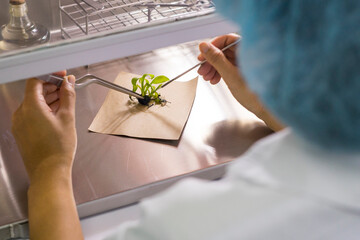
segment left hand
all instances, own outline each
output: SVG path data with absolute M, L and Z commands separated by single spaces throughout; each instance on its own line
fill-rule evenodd
M 13 116 L 13 122 L 12 131 L 16 140 L 31 182 L 37 178 L 43 178 L 44 173 L 50 175 L 58 169 L 67 169 L 66 173 L 71 173 L 72 164 L 74 157 L 77 141 L 75 125 L 75 92 L 74 88 L 75 76 L 67 76 L 59 89 L 53 85 L 34 78 L 27 80 L 24 100 Z M 60 76 L 66 76 L 66 71 L 55 73 Z

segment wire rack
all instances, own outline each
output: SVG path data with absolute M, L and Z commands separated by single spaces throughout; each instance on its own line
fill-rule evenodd
M 63 38 L 72 38 L 86 35 L 90 35 L 112 31 L 125 31 L 134 28 L 145 26 L 150 23 L 152 24 L 175 21 L 211 13 L 216 9 L 212 0 L 184 0 L 180 1 L 166 0 L 159 0 L 155 1 L 145 0 L 71 0 L 67 0 L 67 4 L 62 3 L 66 0 L 59 0 L 60 17 L 61 27 L 61 34 Z

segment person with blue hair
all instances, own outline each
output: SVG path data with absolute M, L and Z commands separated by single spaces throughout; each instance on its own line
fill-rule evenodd
M 154 239 L 158 240 L 241 239 L 302 239 L 358 239 L 360 235 L 360 107 L 357 100 L 360 92 L 360 27 L 360 1 L 354 0 L 288 0 L 244 0 L 240 1 L 220 0 L 216 2 L 217 10 L 240 26 L 242 38 L 240 46 L 231 48 L 223 53 L 219 49 L 237 40 L 240 36 L 233 34 L 217 37 L 211 43 L 204 42 L 199 45 L 200 51 L 199 59 L 208 61 L 197 70 L 205 79 L 216 85 L 222 78 L 236 99 L 249 110 L 253 112 L 273 129 L 280 131 L 258 142 L 247 152 L 231 164 L 225 177 L 218 181 L 208 182 L 196 179 L 186 179 L 165 191 L 140 203 L 143 215 L 138 220 L 123 224 L 106 239 Z M 15 114 L 13 131 L 23 157 L 31 182 L 29 190 L 29 210 L 30 232 L 32 239 L 82 239 L 82 235 L 71 187 L 71 166 L 75 152 L 76 136 L 74 121 L 74 108 L 75 96 L 73 88 L 74 79 L 71 75 L 60 89 L 60 105 L 46 106 L 46 100 L 38 102 L 42 82 L 34 79 L 28 81 L 24 103 Z M 38 151 L 40 143 L 51 139 L 33 129 L 29 121 L 40 122 L 58 143 L 53 145 L 61 148 Z M 44 107 L 50 107 L 58 115 L 44 114 Z M 63 124 L 68 131 L 60 130 Z M 21 122 L 26 116 L 27 122 Z

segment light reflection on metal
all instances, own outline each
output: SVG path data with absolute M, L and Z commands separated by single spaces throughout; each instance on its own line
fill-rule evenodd
M 3 158 L 1 154 L 1 147 L 0 149 L 0 180 L 1 186 L 0 184 L 1 195 L 7 197 L 0 197 L 0 206 L 6 206 L 6 210 L 11 212 L 14 216 L 22 218 L 21 217 L 23 216 L 23 212 L 22 210 L 17 203 L 16 198 L 16 193 L 13 191 L 17 190 L 11 185 L 10 177 L 8 174 L 7 170 L 6 170 Z M 9 208 L 9 205 L 11 205 L 11 208 Z

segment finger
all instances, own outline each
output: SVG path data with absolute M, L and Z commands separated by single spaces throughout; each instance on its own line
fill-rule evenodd
M 221 49 L 236 41 L 240 38 L 240 36 L 236 34 L 228 34 L 218 37 L 217 37 L 211 41 L 211 44 L 216 47 L 216 48 Z M 236 60 L 235 62 L 236 56 L 236 52 L 237 46 L 235 45 L 228 49 L 223 53 L 228 59 L 232 64 L 236 65 Z M 201 52 L 197 57 L 199 61 L 204 61 L 205 59 L 207 60 L 203 53 Z M 201 42 L 199 45 L 199 49 L 201 45 L 207 44 L 206 42 Z
M 59 109 L 60 105 L 60 101 L 56 101 L 52 103 L 49 105 L 49 106 L 52 111 L 52 112 L 57 113 Z
M 74 114 L 75 110 L 75 105 L 76 95 L 74 87 L 75 81 L 75 77 L 71 75 L 72 76 L 65 77 L 60 89 L 60 101 L 59 112 L 63 111 L 67 114 L 69 113 Z
M 221 49 L 236 41 L 240 38 L 240 36 L 236 34 L 229 34 L 214 38 L 211 42 L 214 46 L 220 49 Z M 228 49 L 231 50 L 235 51 L 236 47 L 236 45 Z
M 227 75 L 233 70 L 234 66 L 226 57 L 221 50 L 211 44 L 203 42 L 199 46 L 201 52 L 208 62 L 210 64 L 219 72 L 221 76 L 223 76 Z
M 199 61 L 204 61 L 205 59 L 203 55 L 201 54 L 199 54 L 197 58 Z
M 44 83 L 46 84 L 43 84 L 43 95 L 45 96 L 54 92 L 57 90 L 57 86 L 53 84 L 48 83 Z
M 213 39 L 211 43 L 216 47 L 220 49 L 221 49 L 227 46 L 236 41 L 240 38 L 240 36 L 236 34 L 226 34 L 228 35 L 221 36 L 214 39 Z M 238 45 L 235 45 L 224 51 L 224 54 L 227 58 L 232 64 L 237 65 L 236 58 L 237 60 L 237 55 L 236 51 L 238 47 Z
M 52 74 L 62 77 L 65 77 L 67 73 L 67 71 L 65 70 L 61 70 L 63 71 L 59 71 Z
M 210 72 L 213 68 L 209 63 L 205 63 L 201 65 L 198 70 L 198 74 L 202 75 L 203 76 Z
M 52 93 L 45 96 L 45 100 L 48 105 L 49 105 L 54 102 L 58 100 L 59 98 L 59 91 L 54 91 L 56 92 L 52 92 Z
M 231 47 L 231 48 L 224 51 L 224 55 L 226 56 L 229 61 L 235 65 L 237 65 L 236 59 L 237 59 L 236 51 L 237 47 L 235 46 Z M 205 57 L 201 54 L 199 54 L 197 58 L 200 61 L 204 61 L 205 59 Z
M 211 84 L 214 85 L 218 83 L 219 83 L 219 82 L 221 79 L 221 77 L 219 73 L 217 72 L 216 71 L 215 75 L 210 81 Z
M 206 80 L 212 80 L 215 75 L 217 71 L 213 68 L 212 67 L 211 71 L 208 72 L 203 78 Z
M 236 41 L 240 38 L 240 36 L 236 34 L 228 34 L 226 35 L 220 36 L 213 39 L 211 42 L 214 46 L 220 49 L 221 49 Z M 227 53 L 234 55 L 236 49 L 236 45 L 226 50 L 226 54 Z M 198 58 L 199 61 L 201 61 L 205 60 L 205 57 L 201 54 L 199 54 L 197 58 Z M 200 43 L 201 44 L 204 42 Z M 233 51 L 228 51 L 231 50 Z

